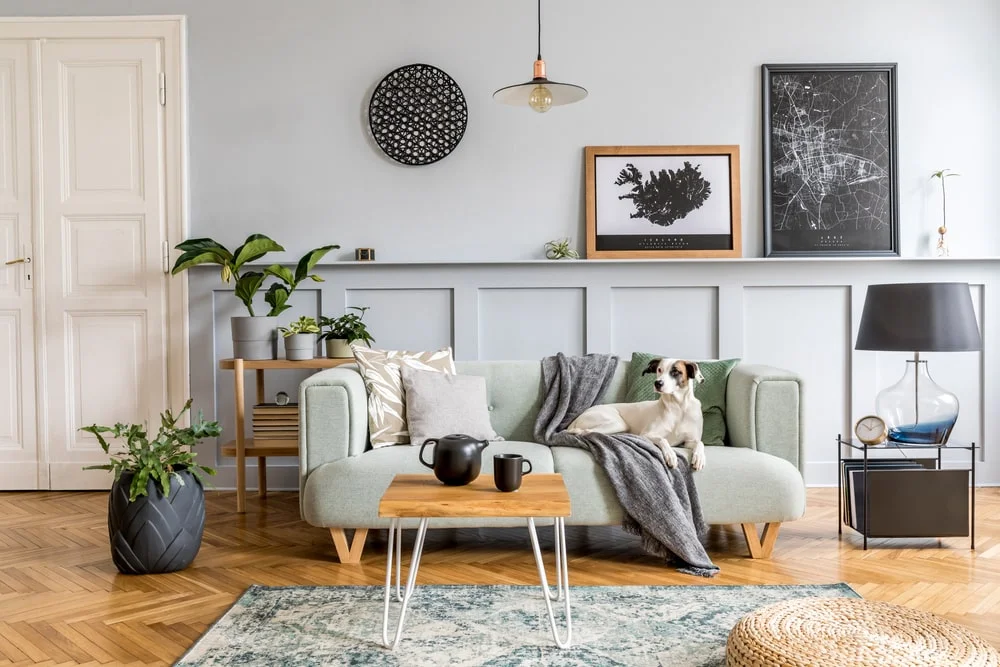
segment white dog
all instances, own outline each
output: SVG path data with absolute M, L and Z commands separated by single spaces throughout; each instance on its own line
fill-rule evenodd
M 691 450 L 691 465 L 694 470 L 701 470 L 705 464 L 704 445 L 702 441 L 703 419 L 701 404 L 694 394 L 695 384 L 704 380 L 697 363 L 674 359 L 654 359 L 642 374 L 655 373 L 654 389 L 660 395 L 659 400 L 599 405 L 587 409 L 568 426 L 567 432 L 578 434 L 593 432 L 605 434 L 629 433 L 646 438 L 660 448 L 667 466 L 673 468 L 677 463 L 677 455 L 671 447 L 682 446 Z

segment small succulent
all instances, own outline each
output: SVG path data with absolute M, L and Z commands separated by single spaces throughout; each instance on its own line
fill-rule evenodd
M 571 242 L 569 238 L 551 240 L 545 244 L 545 254 L 546 258 L 551 260 L 570 259 L 579 259 L 579 253 L 570 247 Z
M 285 338 L 289 337 L 296 334 L 317 334 L 321 332 L 319 326 L 314 318 L 306 316 L 302 316 L 297 320 L 289 324 L 289 327 L 278 327 Z

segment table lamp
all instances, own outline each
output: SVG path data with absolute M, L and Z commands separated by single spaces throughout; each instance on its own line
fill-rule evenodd
M 907 360 L 905 374 L 897 383 L 879 392 L 876 401 L 876 414 L 885 421 L 891 441 L 913 444 L 945 444 L 957 420 L 959 409 L 958 397 L 935 383 L 929 375 L 927 361 L 920 358 L 920 352 L 979 351 L 982 343 L 968 283 L 907 283 L 903 284 L 878 284 L 868 286 L 855 349 L 878 351 L 913 351 L 914 359 Z

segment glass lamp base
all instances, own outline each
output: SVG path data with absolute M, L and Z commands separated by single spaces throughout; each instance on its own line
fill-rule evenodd
M 934 382 L 929 375 L 926 362 L 918 359 L 907 361 L 906 373 L 896 384 L 881 391 L 876 399 L 876 412 L 886 423 L 888 430 L 888 438 L 892 441 L 909 444 L 940 445 L 946 444 L 958 418 L 959 408 L 957 397 Z

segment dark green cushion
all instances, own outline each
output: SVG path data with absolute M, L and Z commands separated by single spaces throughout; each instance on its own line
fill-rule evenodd
M 705 381 L 696 385 L 695 394 L 702 404 L 704 422 L 702 442 L 706 445 L 724 445 L 726 433 L 725 416 L 725 405 L 726 389 L 729 375 L 733 368 L 739 363 L 739 359 L 697 361 Z M 653 387 L 653 377 L 641 375 L 652 360 L 669 356 L 634 352 L 626 376 L 626 402 L 657 400 L 658 396 Z

